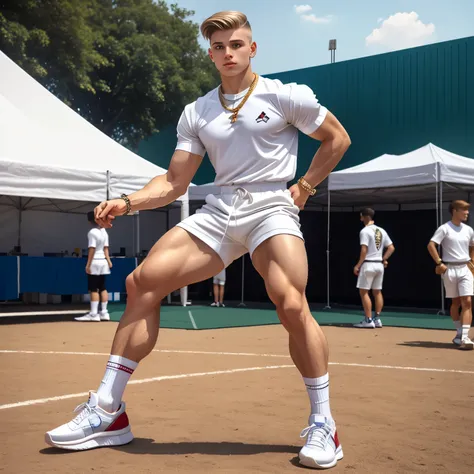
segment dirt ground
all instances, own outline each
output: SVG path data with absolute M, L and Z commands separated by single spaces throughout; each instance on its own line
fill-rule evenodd
M 85 401 L 86 396 L 73 396 L 97 388 L 103 373 L 116 323 L 93 323 L 55 322 L 0 327 L 0 471 L 7 473 L 189 473 L 269 473 L 304 472 L 297 462 L 297 454 L 302 442 L 298 435 L 306 425 L 309 404 L 303 382 L 287 355 L 286 334 L 280 325 L 204 331 L 163 330 L 156 351 L 141 363 L 124 395 L 135 440 L 127 446 L 82 452 L 64 452 L 44 445 L 44 432 L 70 420 L 75 406 Z M 462 352 L 452 348 L 450 331 L 389 328 L 369 330 L 330 327 L 325 329 L 331 348 L 330 374 L 332 407 L 345 457 L 331 472 L 364 473 L 474 473 L 474 352 Z

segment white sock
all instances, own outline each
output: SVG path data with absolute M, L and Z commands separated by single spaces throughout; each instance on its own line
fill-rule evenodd
M 303 377 L 310 400 L 311 408 L 311 414 L 320 414 L 332 419 L 329 400 L 329 375 L 325 374 L 324 376 L 316 378 L 309 378 Z
M 107 306 L 108 302 L 102 302 L 101 304 L 102 312 L 105 312 L 103 313 L 107 312 Z
M 91 314 L 95 315 L 96 314 L 98 313 L 98 308 L 99 302 L 97 301 L 92 301 L 90 302 L 91 310 Z
M 469 336 L 470 325 L 462 325 L 461 332 L 461 339 L 462 339 Z
M 125 388 L 130 377 L 138 365 L 138 363 L 130 360 L 121 356 L 111 355 L 107 364 L 105 373 L 97 392 L 99 399 L 99 406 L 110 413 L 116 412 L 120 406 Z
M 457 337 L 461 337 L 462 327 L 461 321 L 459 320 L 457 321 L 453 321 L 454 325 L 456 329 L 456 335 Z

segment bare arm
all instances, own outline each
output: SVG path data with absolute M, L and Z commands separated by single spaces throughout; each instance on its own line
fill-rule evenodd
M 365 260 L 366 257 L 368 252 L 368 246 L 366 245 L 361 245 L 360 251 L 360 255 L 359 260 L 355 267 L 354 268 L 354 274 L 357 275 L 358 275 L 361 266 Z
M 113 265 L 111 261 L 109 251 L 109 247 L 104 247 L 104 254 L 109 266 L 109 268 L 112 268 Z
M 387 247 L 383 256 L 383 261 L 387 261 L 391 256 L 394 253 L 395 249 L 394 245 L 392 244 Z
M 440 263 L 441 259 L 437 249 L 437 245 L 434 241 L 430 241 L 427 247 L 430 254 L 432 258 L 437 265 Z
M 96 248 L 94 247 L 89 247 L 88 250 L 88 257 L 86 267 L 86 273 L 90 273 L 90 267 L 95 254 Z
M 321 145 L 314 156 L 310 166 L 303 178 L 314 187 L 318 185 L 325 179 L 341 160 L 351 143 L 350 137 L 344 128 L 334 115 L 329 110 L 322 124 L 314 133 L 309 136 L 321 142 Z
M 470 258 L 473 263 L 474 261 L 474 246 L 470 246 L 469 248 Z
M 140 190 L 128 196 L 131 206 L 131 211 L 137 211 L 157 208 L 166 206 L 178 198 L 185 193 L 202 161 L 203 157 L 199 155 L 180 150 L 176 150 L 173 155 L 169 168 L 166 174 L 155 177 L 145 186 Z M 105 228 L 110 228 L 115 217 L 123 215 L 127 210 L 127 206 L 125 200 L 121 199 L 114 199 L 109 201 L 105 201 L 95 208 L 95 219 L 98 224 Z
M 169 168 L 166 174 L 154 178 L 142 189 L 128 196 L 130 200 L 132 211 L 153 209 L 166 206 L 185 193 L 204 158 L 201 156 L 180 150 L 176 150 L 171 160 Z

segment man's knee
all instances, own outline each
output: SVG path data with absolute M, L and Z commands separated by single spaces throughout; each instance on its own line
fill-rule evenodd
M 472 308 L 472 299 L 469 295 L 468 297 L 462 297 L 461 300 L 461 306 L 463 310 L 471 310 Z
M 295 290 L 296 291 L 289 291 L 284 295 L 283 295 L 274 302 L 277 308 L 277 311 L 280 318 L 281 322 L 287 329 L 299 327 L 304 323 L 307 316 L 308 316 L 305 311 L 304 295 Z

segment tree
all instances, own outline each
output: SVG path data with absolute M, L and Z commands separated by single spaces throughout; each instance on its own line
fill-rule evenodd
M 141 140 L 168 124 L 176 122 L 185 104 L 195 99 L 219 83 L 217 72 L 198 42 L 199 27 L 188 19 L 194 13 L 172 4 L 169 8 L 164 1 L 138 0 L 22 0 L 0 1 L 3 7 L 0 16 L 0 48 L 14 60 L 75 110 L 108 135 L 135 148 Z

